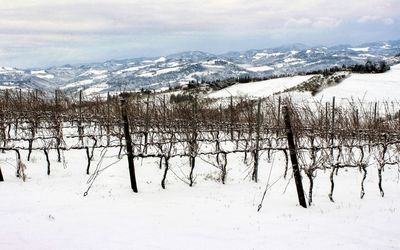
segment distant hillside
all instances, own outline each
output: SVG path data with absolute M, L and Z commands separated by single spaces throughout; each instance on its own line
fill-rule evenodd
M 384 61 L 391 63 L 397 62 L 400 58 L 395 56 L 400 54 L 400 41 L 370 43 L 357 46 L 343 45 L 331 47 L 310 47 L 300 44 L 268 49 L 257 49 L 241 52 L 231 52 L 219 55 L 196 51 L 185 52 L 156 58 L 141 58 L 121 60 L 112 60 L 105 62 L 80 65 L 69 65 L 53 67 L 42 69 L 19 69 L 4 67 L 0 67 L 0 89 L 15 88 L 35 88 L 48 90 L 59 89 L 69 92 L 76 92 L 83 89 L 86 94 L 93 94 L 125 90 L 166 88 L 186 84 L 190 81 L 200 82 L 205 81 L 211 81 L 241 76 L 258 77 L 267 77 L 272 75 L 291 74 L 316 70 L 345 65 L 363 64 L 368 60 L 373 62 Z

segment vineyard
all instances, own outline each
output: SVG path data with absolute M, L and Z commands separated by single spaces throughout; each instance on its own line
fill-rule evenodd
M 196 163 L 200 160 L 205 161 L 219 170 L 218 180 L 223 184 L 227 183 L 228 166 L 235 163 L 228 160 L 230 155 L 240 155 L 249 169 L 242 177 L 257 183 L 260 178 L 259 167 L 261 154 L 270 159 L 276 155 L 284 160 L 285 164 L 280 169 L 283 178 L 292 178 L 292 173 L 296 175 L 295 164 L 300 168 L 299 174 L 305 176 L 304 180 L 309 182 L 307 193 L 309 206 L 313 203 L 313 183 L 319 171 L 330 172 L 330 186 L 329 199 L 334 202 L 335 179 L 342 170 L 356 168 L 363 177 L 360 186 L 360 198 L 365 197 L 365 178 L 370 171 L 378 171 L 378 188 L 382 198 L 385 194 L 383 178 L 385 168 L 393 166 L 399 169 L 400 157 L 400 106 L 398 102 L 368 103 L 357 101 L 337 104 L 334 99 L 328 103 L 297 103 L 288 98 L 273 97 L 255 100 L 231 98 L 223 101 L 192 96 L 177 99 L 165 94 L 153 94 L 127 93 L 116 96 L 88 98 L 80 93 L 74 96 L 57 91 L 51 95 L 38 91 L 28 92 L 5 90 L 0 93 L 0 151 L 15 151 L 18 160 L 17 164 L 16 175 L 25 181 L 26 175 L 24 171 L 29 164 L 31 152 L 41 151 L 46 157 L 47 175 L 51 175 L 52 167 L 48 155 L 50 151 L 56 152 L 58 161 L 64 162 L 64 151 L 81 150 L 86 153 L 86 159 L 82 163 L 82 174 L 90 175 L 90 185 L 85 194 L 86 196 L 96 178 L 104 169 L 91 165 L 94 153 L 112 148 L 118 149 L 118 154 L 113 157 L 117 161 L 127 156 L 130 164 L 130 173 L 132 188 L 137 192 L 136 179 L 133 160 L 148 158 L 157 159 L 162 175 L 158 178 L 163 189 L 167 188 L 167 181 L 171 173 L 171 160 L 175 158 L 187 159 L 187 163 L 178 179 L 190 186 L 196 185 Z M 27 159 L 21 157 L 21 151 L 27 151 Z M 290 145 L 291 136 L 294 140 L 294 145 Z

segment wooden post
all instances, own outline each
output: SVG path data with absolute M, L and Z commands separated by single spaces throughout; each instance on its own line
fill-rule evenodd
M 3 182 L 4 180 L 3 175 L 0 167 L 0 182 Z
M 58 102 L 58 92 L 56 88 L 55 93 L 55 104 L 57 110 Z
M 150 98 L 150 94 L 147 95 L 145 119 L 144 137 L 144 153 L 147 154 L 148 137 L 149 135 L 149 125 L 150 123 L 149 118 L 150 120 L 149 112 L 150 112 L 149 108 Z
M 256 128 L 256 143 L 254 153 L 254 164 L 252 177 L 253 181 L 258 182 L 258 173 L 259 155 L 259 147 L 260 135 L 261 117 L 261 99 L 259 99 L 257 109 Z
M 298 164 L 297 156 L 296 151 L 292 129 L 290 118 L 289 109 L 287 106 L 284 106 L 283 109 L 285 123 L 287 131 L 287 137 L 290 154 L 291 161 L 292 163 L 293 173 L 295 181 L 298 197 L 299 202 L 302 207 L 307 208 L 302 181 L 300 171 Z
M 231 96 L 230 99 L 230 126 L 231 140 L 235 139 L 234 138 L 233 131 L 233 119 L 234 121 L 233 112 L 233 96 Z
M 129 169 L 130 178 L 131 186 L 134 192 L 136 193 L 138 192 L 135 173 L 134 163 L 134 159 L 132 146 L 132 142 L 129 130 L 129 122 L 127 114 L 126 105 L 126 101 L 123 97 L 120 101 L 121 103 L 121 113 L 122 119 L 125 138 L 126 144 L 127 153 Z
M 79 117 L 81 123 L 82 120 L 82 90 L 80 90 L 79 95 Z
M 328 138 L 329 126 L 328 111 L 328 102 L 326 102 L 325 105 L 325 132 L 326 142 L 328 145 Z
M 198 137 L 197 130 L 198 130 L 197 125 L 198 121 L 197 120 L 197 109 L 198 111 L 197 102 L 197 97 L 195 97 L 193 101 L 192 112 L 192 120 L 191 129 L 192 129 L 190 138 L 189 147 L 189 163 L 190 167 L 189 182 L 189 186 L 192 187 L 194 183 L 193 172 L 194 174 L 195 163 L 197 151 L 197 135 Z
M 335 97 L 333 97 L 332 106 L 331 128 L 331 155 L 333 159 L 333 152 L 334 140 L 334 136 L 335 114 Z
M 108 91 L 107 96 L 107 146 L 111 145 L 110 144 L 110 97 L 111 99 L 110 94 Z
M 8 110 L 9 106 L 9 93 L 7 88 L 5 92 L 5 97 L 6 101 L 5 110 Z
M 279 136 L 280 132 L 280 120 L 281 112 L 280 114 L 281 110 L 281 96 L 279 96 L 278 102 L 278 106 L 277 121 L 277 131 L 276 135 Z
M 333 97 L 332 104 L 332 118 L 331 116 L 332 121 L 331 126 L 333 131 L 335 119 L 335 97 Z
M 82 145 L 84 144 L 83 140 L 83 136 L 84 130 L 83 132 L 82 117 L 82 90 L 80 90 L 79 95 L 79 115 L 78 128 L 79 140 L 80 140 Z
M 374 109 L 374 129 L 378 128 L 377 127 L 377 112 L 378 104 L 379 103 L 375 102 Z
M 162 115 L 163 121 L 163 128 L 165 132 L 166 126 L 166 115 L 167 117 L 166 110 L 166 96 L 164 93 L 163 98 L 163 117 Z

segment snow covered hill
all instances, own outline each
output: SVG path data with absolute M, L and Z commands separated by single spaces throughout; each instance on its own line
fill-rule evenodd
M 364 63 L 368 60 L 375 61 L 385 60 L 391 62 L 398 60 L 393 58 L 400 53 L 400 41 L 389 41 L 364 44 L 357 46 L 344 45 L 331 47 L 309 47 L 302 45 L 285 46 L 277 48 L 253 50 L 242 52 L 231 52 L 219 55 L 196 51 L 186 52 L 165 56 L 150 58 L 141 58 L 121 60 L 112 60 L 105 62 L 80 65 L 71 65 L 57 66 L 44 69 L 32 69 L 24 70 L 4 67 L 0 67 L 0 88 L 36 88 L 50 90 L 58 88 L 68 92 L 76 92 L 83 89 L 87 94 L 104 93 L 108 91 L 139 90 L 143 88 L 156 89 L 185 84 L 190 81 L 217 80 L 246 75 L 254 77 L 259 77 L 308 71 L 336 66 Z
M 224 98 L 232 96 L 235 97 L 251 97 L 249 98 L 267 97 L 275 94 L 289 88 L 294 87 L 306 81 L 312 77 L 312 74 L 307 76 L 301 76 L 287 77 L 268 80 L 263 81 L 246 83 L 240 84 L 236 84 L 227 88 L 219 90 L 208 95 L 208 97 L 213 98 Z
M 391 67 L 391 70 L 382 74 L 358 74 L 352 73 L 349 77 L 339 84 L 335 86 L 327 88 L 317 95 L 315 98 L 321 98 L 331 100 L 333 96 L 342 99 L 342 101 L 351 101 L 352 99 L 364 101 L 382 101 L 387 100 L 389 101 L 400 100 L 400 63 Z
M 347 75 L 342 82 L 323 88 L 314 96 L 309 92 L 301 92 L 296 90 L 296 86 L 300 86 L 314 76 L 313 75 L 288 77 L 268 80 L 264 81 L 241 84 L 237 84 L 215 92 L 208 94 L 208 97 L 213 98 L 243 97 L 256 98 L 278 95 L 289 96 L 295 100 L 302 101 L 308 101 L 312 102 L 317 101 L 331 101 L 334 96 L 338 102 L 346 103 L 356 101 L 356 102 L 395 101 L 400 101 L 400 64 L 392 65 L 391 70 L 384 73 L 378 74 L 364 74 L 352 73 Z M 291 89 L 291 91 L 284 91 Z

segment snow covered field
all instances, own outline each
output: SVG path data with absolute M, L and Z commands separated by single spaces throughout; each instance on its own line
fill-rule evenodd
M 324 90 L 315 97 L 318 98 L 323 97 L 323 99 L 331 100 L 333 96 L 335 96 L 343 100 L 351 100 L 352 98 L 367 101 L 400 100 L 400 63 L 391 67 L 391 70 L 381 74 L 357 74 L 353 73 L 350 77 L 346 79 L 341 83 L 333 87 L 328 88 Z
M 170 172 L 166 191 L 160 188 L 162 172 L 158 167 L 158 159 L 136 161 L 139 194 L 133 193 L 130 188 L 126 158 L 102 172 L 95 182 L 87 197 L 82 196 L 88 186 L 87 182 L 85 153 L 81 150 L 65 152 L 65 164 L 56 162 L 56 152 L 50 152 L 52 171 L 50 176 L 46 176 L 46 161 L 43 152 L 33 151 L 31 162 L 27 162 L 27 183 L 15 178 L 15 154 L 11 152 L 0 154 L 0 163 L 5 179 L 0 185 L 0 249 L 178 249 L 400 249 L 399 214 L 400 201 L 399 174 L 397 166 L 388 167 L 383 174 L 384 198 L 380 197 L 377 185 L 377 172 L 375 166 L 369 166 L 366 184 L 366 194 L 363 200 L 359 199 L 361 172 L 350 170 L 341 170 L 335 178 L 336 182 L 334 197 L 335 203 L 329 201 L 329 172 L 319 172 L 315 180 L 314 205 L 306 209 L 298 206 L 294 182 L 282 178 L 284 164 L 278 152 L 269 162 L 262 154 L 259 183 L 253 183 L 246 177 L 249 171 L 240 154 L 228 156 L 228 177 L 226 186 L 216 181 L 219 170 L 199 160 L 195 170 L 196 184 L 191 188 Z M 189 170 L 187 159 L 171 159 L 172 171 L 182 179 Z M 117 152 L 110 149 L 100 169 L 117 160 Z M 261 212 L 256 211 L 264 191 L 271 171 L 269 183 L 273 187 L 268 191 Z M 93 172 L 99 160 L 100 150 L 96 152 L 91 172 Z M 303 177 L 303 183 L 307 191 L 308 181 Z M 23 159 L 27 158 L 24 151 Z
M 294 91 L 282 94 L 285 96 L 290 95 L 294 100 L 303 101 L 315 101 L 330 102 L 335 95 L 337 102 L 347 103 L 351 101 L 373 102 L 378 101 L 400 101 L 400 63 L 391 67 L 391 70 L 381 74 L 362 74 L 352 73 L 349 77 L 339 84 L 334 86 L 330 87 L 324 89 L 313 97 L 310 92 L 300 92 Z M 294 76 L 257 82 L 253 82 L 244 84 L 236 84 L 227 88 L 208 94 L 212 98 L 226 98 L 231 96 L 236 97 L 250 97 L 257 98 L 270 96 L 279 92 L 298 85 L 311 78 L 313 76 Z
M 244 97 L 265 97 L 269 96 L 273 94 L 298 85 L 312 77 L 312 75 L 307 76 L 298 76 L 281 78 L 263 81 L 246 83 L 244 84 L 236 84 L 221 90 L 212 93 L 207 97 L 214 98 L 224 98 L 232 96 L 237 97 L 243 96 Z

